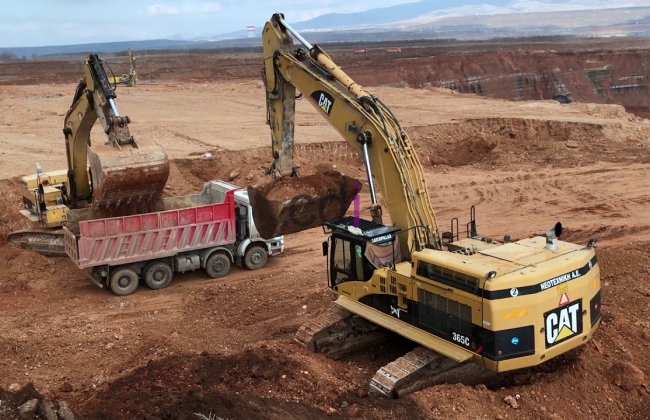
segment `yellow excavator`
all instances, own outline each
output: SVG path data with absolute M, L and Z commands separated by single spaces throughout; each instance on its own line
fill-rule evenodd
M 331 235 L 323 245 L 323 253 L 328 258 L 327 282 L 335 297 L 334 309 L 300 327 L 295 338 L 313 351 L 331 354 L 348 350 L 380 326 L 417 343 L 419 347 L 380 369 L 371 381 L 371 391 L 394 397 L 422 372 L 441 374 L 465 365 L 480 366 L 492 372 L 502 372 L 539 365 L 586 343 L 598 328 L 601 317 L 600 269 L 593 246 L 595 238 L 582 245 L 559 241 L 562 227 L 559 222 L 542 236 L 513 241 L 506 236 L 500 241 L 477 235 L 474 206 L 465 238 L 460 237 L 457 218 L 450 232 L 440 232 L 431 203 L 424 172 L 412 143 L 393 113 L 380 99 L 357 84 L 317 45 L 311 45 L 286 23 L 282 14 L 274 14 L 263 29 L 264 66 L 262 71 L 266 89 L 269 122 L 272 134 L 273 171 L 289 178 L 293 169 L 293 133 L 296 89 L 304 96 L 361 157 L 365 167 L 371 202 L 369 220 L 357 215 L 314 222 L 330 203 L 340 204 L 330 196 L 324 201 L 316 195 L 310 199 L 323 205 L 316 213 L 295 218 L 306 199 L 289 200 L 273 209 L 253 206 L 256 226 L 275 234 L 298 230 L 296 224 L 308 228 L 320 223 Z M 384 222 L 374 185 L 379 187 L 391 223 Z M 285 211 L 277 228 L 268 225 L 269 211 Z M 294 47 L 292 35 L 304 47 Z M 249 188 L 249 196 L 254 195 L 256 189 Z
M 59 227 L 67 222 L 69 209 L 88 209 L 84 217 L 106 217 L 110 215 L 120 215 L 134 211 L 142 211 L 154 205 L 161 196 L 169 174 L 169 160 L 163 148 L 151 140 L 137 139 L 129 132 L 129 117 L 120 115 L 115 101 L 116 95 L 103 67 L 103 61 L 95 54 L 89 54 L 83 64 L 84 75 L 79 81 L 70 108 L 65 116 L 63 129 L 68 169 L 46 172 L 37 164 L 37 174 L 23 177 L 22 182 L 24 210 L 20 213 L 46 228 Z M 10 234 L 9 240 L 39 251 L 52 249 L 52 241 L 61 241 L 61 236 L 56 233 L 24 231 Z M 91 131 L 98 119 L 105 135 L 105 141 L 98 144 L 91 144 Z
M 131 87 L 136 85 L 138 80 L 137 76 L 136 65 L 136 59 L 129 47 L 128 52 L 130 68 L 129 73 L 125 73 L 118 76 L 112 75 L 108 77 L 109 82 L 113 85 L 122 85 Z

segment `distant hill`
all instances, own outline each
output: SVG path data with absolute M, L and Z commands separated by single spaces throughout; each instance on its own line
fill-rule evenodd
M 113 53 L 125 51 L 129 48 L 133 50 L 142 50 L 164 48 L 180 48 L 194 44 L 192 41 L 182 41 L 162 39 L 156 40 L 132 41 L 84 44 L 57 46 L 25 47 L 9 48 L 0 48 L 0 54 L 4 52 L 10 52 L 19 57 L 25 57 L 29 58 L 33 55 L 42 56 L 57 54 L 57 55 L 93 53 Z
M 466 6 L 476 6 L 488 3 L 492 6 L 506 6 L 512 0 L 493 0 L 489 1 L 481 0 L 456 0 L 452 2 L 445 0 L 423 0 L 418 2 L 404 4 L 388 7 L 374 9 L 362 12 L 345 14 L 335 13 L 325 14 L 309 20 L 292 24 L 290 23 L 293 28 L 297 29 L 316 29 L 350 27 L 356 27 L 370 25 L 378 25 L 412 19 L 444 9 L 455 8 Z
M 301 32 L 311 42 L 355 42 L 394 41 L 418 39 L 482 39 L 512 37 L 567 35 L 584 36 L 650 36 L 650 8 L 645 0 L 624 0 L 627 5 L 643 4 L 643 7 L 602 8 L 616 5 L 615 1 L 595 0 L 483 0 L 423 0 L 417 2 L 347 14 L 331 13 L 301 22 L 292 22 L 290 16 L 286 16 L 290 25 Z M 108 54 L 126 51 L 128 47 L 134 50 L 201 49 L 259 47 L 261 43 L 259 31 L 252 39 L 246 31 L 237 31 L 221 35 L 198 37 L 188 40 L 160 39 L 156 40 L 16 48 L 0 48 L 0 56 L 4 53 L 14 54 L 13 58 L 40 56 L 75 54 L 79 55 L 90 52 Z

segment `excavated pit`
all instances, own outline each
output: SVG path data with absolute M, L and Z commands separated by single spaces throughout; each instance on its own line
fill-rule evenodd
M 451 96 L 446 103 L 466 119 L 457 123 L 410 122 L 405 126 L 424 165 L 435 210 L 446 216 L 477 202 L 482 220 L 507 220 L 509 229 L 530 231 L 529 221 L 558 214 L 571 219 L 567 233 L 575 243 L 598 234 L 597 251 L 603 279 L 604 322 L 593 341 L 580 351 L 548 362 L 536 368 L 505 374 L 496 382 L 472 386 L 450 383 L 426 389 L 396 402 L 366 397 L 368 381 L 377 369 L 402 354 L 405 346 L 390 342 L 361 355 L 336 362 L 307 352 L 291 342 L 299 325 L 332 304 L 325 292 L 326 272 L 320 253 L 321 232 L 308 232 L 289 239 L 286 251 L 260 274 L 234 269 L 231 277 L 215 282 L 187 273 L 167 291 L 141 291 L 123 300 L 95 287 L 67 258 L 48 258 L 3 244 L 6 232 L 27 227 L 16 210 L 21 206 L 18 178 L 0 180 L 0 208 L 5 216 L 0 221 L 0 256 L 4 262 L 0 279 L 2 339 L 0 345 L 5 361 L 0 363 L 1 389 L 33 381 L 43 393 L 68 402 L 80 418 L 198 418 L 195 412 L 227 418 L 449 418 L 500 417 L 646 418 L 650 397 L 646 384 L 650 365 L 647 348 L 650 313 L 649 267 L 647 170 L 650 124 L 635 120 L 619 108 L 574 103 L 546 113 L 516 119 L 486 119 L 483 113 L 458 107 Z M 226 179 L 240 186 L 262 185 L 261 165 L 268 164 L 268 147 L 216 152 L 209 147 L 210 135 L 202 135 L 199 146 L 184 142 L 198 157 L 210 150 L 212 157 L 173 160 L 171 180 L 164 192 L 167 197 L 196 193 L 204 180 Z M 344 148 L 308 146 L 296 156 L 303 168 L 322 164 L 362 178 L 361 161 Z M 17 110 L 26 109 L 24 97 L 0 116 L 0 129 L 11 137 L 12 130 L 33 131 L 22 122 L 34 120 L 34 111 L 22 116 Z M 375 67 L 376 61 L 349 72 L 361 85 L 374 85 L 370 78 L 385 73 Z M 36 151 L 21 148 L 20 158 L 31 163 L 52 150 L 44 141 Z M 60 117 L 43 115 L 39 124 L 59 133 Z M 17 399 L 1 394 L 0 413 L 16 408 Z M 571 121 L 571 111 L 592 116 L 587 125 Z M 404 116 L 412 110 L 399 109 L 399 97 L 386 102 Z M 206 90 L 204 85 L 186 84 L 176 90 Z M 235 84 L 218 87 L 220 94 L 232 88 L 252 90 Z M 520 394 L 516 411 L 505 402 Z M 369 67 L 367 80 L 352 73 Z M 504 231 L 485 221 L 484 231 Z M 507 106 L 505 101 L 493 101 L 494 108 Z M 258 59 L 250 68 L 259 76 Z M 40 66 L 50 70 L 51 62 L 43 60 Z M 75 69 L 67 81 L 71 84 L 77 78 Z M 167 78 L 177 78 L 179 73 L 169 72 Z M 159 61 L 172 65 L 167 55 Z M 24 91 L 14 90 L 11 95 L 25 95 Z M 255 120 L 251 110 L 245 121 Z M 17 149 L 9 143 L 4 152 Z M 612 110 L 622 115 L 605 115 Z

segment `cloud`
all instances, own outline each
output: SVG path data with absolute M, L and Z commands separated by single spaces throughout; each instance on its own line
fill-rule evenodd
M 219 12 L 223 9 L 222 8 L 220 4 L 215 2 L 208 2 L 204 4 L 200 7 L 200 11 L 203 13 L 214 13 Z
M 208 14 L 220 12 L 222 8 L 220 3 L 210 1 L 208 2 L 203 2 L 200 4 L 186 4 L 181 7 L 174 7 L 161 4 L 154 4 L 148 7 L 145 14 L 149 16 L 172 16 L 177 15 L 202 14 Z
M 170 7 L 165 5 L 155 4 L 148 7 L 146 14 L 152 16 L 161 16 L 178 15 L 182 14 L 182 10 L 177 8 Z

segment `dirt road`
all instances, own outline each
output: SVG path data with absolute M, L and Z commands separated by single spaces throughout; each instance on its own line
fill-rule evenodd
M 650 411 L 650 235 L 650 121 L 627 114 L 621 106 L 491 100 L 434 89 L 372 88 L 373 92 L 390 106 L 409 133 L 425 168 L 432 202 L 442 229 L 457 215 L 462 225 L 469 220 L 469 207 L 476 204 L 479 233 L 497 238 L 507 233 L 516 238 L 542 233 L 559 220 L 566 226 L 566 239 L 582 244 L 597 235 L 597 252 L 603 275 L 603 322 L 593 341 L 577 351 L 532 369 L 505 374 L 484 385 L 445 384 L 420 391 L 401 400 L 389 401 L 367 397 L 368 382 L 377 369 L 401 354 L 408 344 L 398 340 L 364 354 L 338 361 L 311 354 L 292 341 L 299 326 L 331 305 L 320 244 L 325 238 L 320 228 L 286 237 L 286 251 L 258 273 L 235 268 L 225 279 L 214 281 L 197 272 L 179 275 L 168 289 L 154 291 L 141 287 L 135 294 L 121 298 L 97 287 L 66 258 L 48 258 L 4 244 L 5 233 L 25 225 L 17 211 L 21 205 L 17 176 L 32 172 L 37 160 L 47 170 L 66 167 L 61 126 L 74 89 L 73 85 L 7 86 L 0 90 L 0 259 L 0 353 L 0 388 L 32 382 L 41 393 L 67 402 L 80 419 L 189 419 L 200 413 L 227 418 L 563 418 L 648 418 Z M 139 86 L 118 91 L 118 108 L 132 119 L 131 133 L 158 141 L 175 161 L 166 195 L 194 194 L 204 180 L 232 177 L 239 186 L 264 182 L 263 168 L 268 162 L 270 132 L 266 124 L 262 82 L 252 81 Z M 304 174 L 331 168 L 362 178 L 361 162 L 306 101 L 298 102 L 296 136 L 298 161 Z M 514 410 L 503 399 L 518 394 L 520 408 Z M 93 138 L 102 141 L 99 129 Z M 7 394 L 5 402 L 18 397 Z

